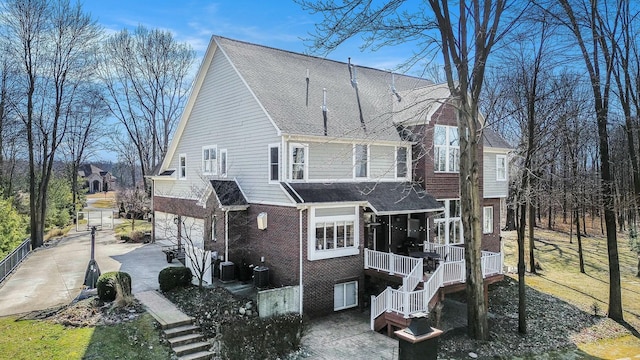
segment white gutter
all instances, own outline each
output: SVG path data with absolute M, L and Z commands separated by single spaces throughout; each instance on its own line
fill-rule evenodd
M 301 208 L 299 211 L 299 312 L 301 316 L 303 313 L 303 230 L 302 232 L 303 226 L 303 219 L 302 214 L 305 208 Z

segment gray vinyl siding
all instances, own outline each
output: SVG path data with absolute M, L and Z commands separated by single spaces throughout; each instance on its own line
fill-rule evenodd
M 483 194 L 484 198 L 491 198 L 506 197 L 508 194 L 508 178 L 507 176 L 507 181 L 497 181 L 496 155 L 506 155 L 488 152 L 483 153 L 483 187 L 484 185 Z M 508 177 L 508 171 L 507 172 Z
M 219 162 L 220 149 L 227 149 L 227 178 L 232 179 L 236 177 L 249 202 L 289 203 L 290 202 L 278 184 L 269 184 L 268 175 L 268 144 L 281 143 L 276 129 L 247 87 L 221 51 L 217 49 L 195 102 L 193 108 L 174 155 L 169 166 L 179 172 L 178 165 L 179 155 L 183 153 L 187 154 L 187 180 L 169 181 L 161 186 L 163 192 L 169 192 L 173 196 L 195 199 L 199 198 L 199 193 L 205 187 L 207 180 L 217 176 L 202 176 L 202 146 L 217 145 Z
M 328 179 L 352 179 L 353 175 L 353 145 L 342 143 L 308 143 L 309 147 L 309 180 Z
M 354 162 L 353 148 L 354 144 L 348 143 L 314 142 L 291 142 L 296 144 L 303 143 L 308 145 L 308 181 L 327 180 L 349 181 L 354 180 Z M 395 175 L 395 147 L 383 145 L 370 145 L 369 152 L 369 180 L 394 179 Z
M 374 180 L 383 179 L 395 179 L 395 146 L 387 146 L 371 145 L 369 151 L 371 160 L 370 163 L 370 178 Z

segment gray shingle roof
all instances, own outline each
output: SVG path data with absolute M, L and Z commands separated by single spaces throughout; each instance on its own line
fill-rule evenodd
M 219 205 L 223 207 L 232 206 L 243 206 L 248 204 L 248 203 L 241 190 L 238 183 L 234 180 L 211 180 L 210 182 L 219 202 Z
M 326 89 L 327 123 L 327 136 L 332 137 L 399 141 L 399 137 L 392 120 L 393 102 L 398 101 L 391 90 L 393 75 L 389 72 L 355 65 L 356 79 L 366 131 L 362 128 L 356 92 L 352 84 L 348 64 L 330 60 L 214 36 L 215 41 L 231 61 L 263 106 L 276 125 L 285 134 L 324 136 L 322 107 L 323 101 L 323 89 Z M 398 92 L 424 87 L 433 84 L 426 79 L 396 74 L 393 82 Z M 307 70 L 309 75 L 309 80 L 307 85 Z
M 368 202 L 376 214 L 380 215 L 419 212 L 429 212 L 442 210 L 442 205 L 432 196 L 416 185 L 403 182 L 361 182 L 357 183 L 282 183 L 283 187 L 292 197 L 298 203 L 348 202 Z
M 506 149 L 513 149 L 513 147 L 496 132 L 487 127 L 483 129 L 483 146 L 488 147 Z

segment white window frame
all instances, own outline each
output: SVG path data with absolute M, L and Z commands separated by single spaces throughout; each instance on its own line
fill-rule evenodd
M 217 175 L 218 167 L 218 152 L 217 145 L 208 145 L 202 147 L 202 175 Z M 208 151 L 209 157 L 205 159 L 205 151 Z M 214 159 L 211 158 L 211 154 L 215 155 Z M 207 164 L 210 167 L 207 171 Z
M 177 176 L 179 180 L 186 180 L 187 178 L 187 155 L 184 153 L 180 154 L 179 153 L 179 157 L 177 171 Z
M 218 159 L 218 163 L 220 168 L 219 173 L 221 177 L 225 177 L 227 176 L 228 164 L 228 154 L 227 149 L 221 149 L 219 150 Z
M 506 155 L 496 155 L 496 180 L 499 181 L 506 181 L 507 179 L 507 159 Z M 502 167 L 500 164 L 501 160 L 502 162 Z
M 353 144 L 353 179 L 365 179 L 369 178 L 370 170 L 370 146 L 367 144 Z M 359 156 L 358 149 L 364 147 L 365 151 L 365 156 L 364 161 L 358 159 Z M 361 167 L 361 162 L 364 162 L 365 166 L 364 170 L 365 172 L 364 176 L 357 173 Z
M 451 202 L 460 201 L 460 199 L 439 199 L 443 203 L 444 211 L 443 216 L 441 217 L 434 218 L 434 242 L 437 242 L 441 244 L 460 244 L 464 243 L 463 229 L 462 224 L 461 204 L 459 205 L 460 213 L 458 216 L 452 216 L 450 212 L 451 210 Z M 456 229 L 458 230 L 457 234 L 457 238 L 451 239 L 451 230 L 455 231 Z M 445 238 L 442 238 L 443 234 Z
M 493 220 L 494 222 L 493 215 L 493 206 L 486 206 L 484 207 L 483 208 L 483 234 L 489 234 L 493 233 Z M 490 222 L 487 221 L 490 220 Z
M 309 148 L 308 144 L 294 143 L 289 144 L 289 172 L 288 176 L 291 181 L 306 181 L 308 177 L 308 168 Z M 303 149 L 303 175 L 301 179 L 293 179 L 293 172 L 294 166 L 298 163 L 294 163 L 294 159 L 293 157 L 295 149 Z
M 395 149 L 395 178 L 398 179 L 408 179 L 409 177 L 409 160 L 408 147 L 406 146 L 396 146 Z M 405 157 L 404 166 L 405 176 L 399 176 L 398 171 L 400 170 L 399 165 L 399 161 L 398 156 L 401 149 L 404 149 Z
M 457 132 L 458 128 L 454 126 L 439 125 L 435 125 L 434 128 L 433 142 L 434 150 L 433 157 L 434 163 L 434 172 L 439 173 L 458 173 L 460 164 L 460 153 L 459 138 L 453 139 L 451 135 L 451 130 L 455 129 Z M 438 128 L 444 128 L 445 132 L 445 141 L 444 145 L 440 144 L 441 145 L 436 144 L 435 137 L 437 127 Z M 438 155 L 444 151 L 444 157 L 445 165 L 443 170 L 439 169 L 438 165 L 439 163 Z M 458 146 L 451 145 L 452 141 L 458 142 Z M 451 158 L 453 155 L 453 163 L 451 163 Z
M 308 231 L 308 260 L 317 260 L 341 257 L 355 255 L 359 254 L 360 237 L 359 228 L 359 206 L 355 205 L 341 205 L 343 206 L 325 207 L 313 207 L 309 209 Z M 337 227 L 341 222 L 342 224 L 353 223 L 353 245 L 349 246 L 345 244 L 341 247 L 334 245 L 332 249 L 317 248 L 316 239 L 316 225 L 319 224 L 329 224 L 333 223 L 334 234 L 333 237 L 333 244 L 337 244 Z M 323 211 L 333 211 L 330 209 L 334 209 L 339 214 L 333 215 L 316 215 L 317 211 L 321 209 Z M 326 236 L 326 225 L 325 226 L 325 238 Z
M 355 307 L 358 306 L 358 280 L 353 280 L 355 281 L 350 281 L 342 283 L 338 283 L 334 285 L 334 311 L 337 311 Z M 355 289 L 355 294 L 354 298 L 355 302 L 354 304 L 346 304 L 347 298 L 347 289 L 349 285 L 353 285 Z M 341 305 L 336 304 L 336 289 L 341 286 L 343 296 Z
M 276 184 L 280 182 L 281 174 L 281 170 L 280 172 L 281 167 L 280 148 L 280 144 L 268 144 L 268 154 L 267 158 L 268 168 L 268 182 L 271 184 Z M 272 149 L 277 149 L 277 163 L 272 163 L 271 159 L 271 155 Z M 272 167 L 273 165 L 277 165 L 275 172 L 275 174 Z M 274 174 L 276 178 L 273 180 Z

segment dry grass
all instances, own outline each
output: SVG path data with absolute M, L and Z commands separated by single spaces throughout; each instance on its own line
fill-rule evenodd
M 589 236 L 582 238 L 585 273 L 580 273 L 579 268 L 577 240 L 574 233 L 571 244 L 569 232 L 552 231 L 538 228 L 535 229 L 535 256 L 542 269 L 538 275 L 527 275 L 526 284 L 539 291 L 550 294 L 574 305 L 584 311 L 593 314 L 596 309 L 600 315 L 606 315 L 608 306 L 609 282 L 608 260 L 606 239 L 601 234 L 598 220 L 594 221 L 594 228 L 590 228 L 591 222 L 587 220 L 587 232 Z M 618 244 L 624 313 L 625 320 L 637 335 L 640 330 L 640 278 L 635 277 L 638 258 L 629 248 L 628 233 L 618 233 Z M 616 358 L 640 354 L 640 338 L 630 335 L 578 345 L 584 352 L 603 358 Z M 515 268 L 517 264 L 517 255 L 516 232 L 503 232 L 505 260 L 505 265 Z M 568 229 L 568 225 L 562 224 L 558 220 L 557 227 Z M 619 332 L 610 336 L 620 336 Z M 528 247 L 526 251 L 528 265 Z M 516 273 L 510 275 L 517 277 Z
M 87 200 L 92 200 L 90 207 L 97 208 L 112 209 L 117 208 L 115 198 L 115 191 L 110 191 L 106 193 L 96 193 L 87 195 Z

